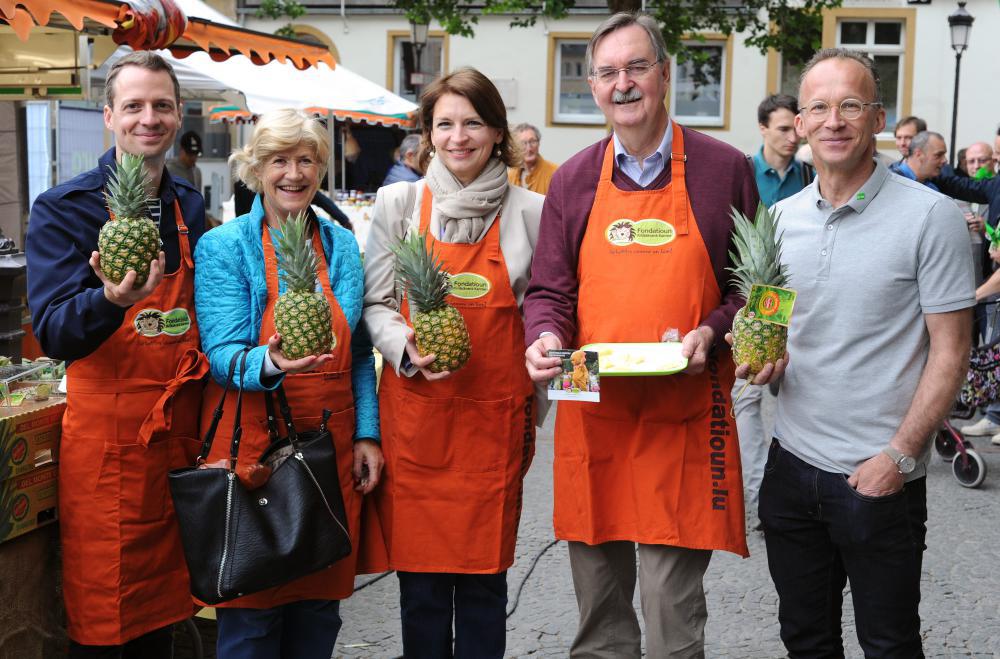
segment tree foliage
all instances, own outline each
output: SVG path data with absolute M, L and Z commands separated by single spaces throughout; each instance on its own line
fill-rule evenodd
M 762 54 L 773 48 L 795 61 L 803 61 L 820 46 L 821 14 L 824 9 L 838 7 L 843 0 L 659 0 L 647 0 L 646 9 L 660 24 L 668 50 L 681 62 L 693 61 L 696 73 L 707 64 L 708 50 L 689 46 L 691 40 L 704 41 L 699 33 L 708 32 L 725 34 L 744 33 L 746 45 L 759 48 Z M 460 0 L 396 0 L 395 6 L 404 11 L 409 21 L 426 24 L 435 19 L 449 34 L 472 37 L 480 14 L 491 15 L 511 15 L 511 27 L 533 26 L 539 18 L 554 20 L 565 18 L 575 5 L 575 0 L 484 0 L 474 5 Z M 640 10 L 640 0 L 607 0 L 610 12 Z
M 262 18 L 279 19 L 286 17 L 293 21 L 303 16 L 306 12 L 305 7 L 296 0 L 262 0 L 255 14 L 256 18 Z M 280 36 L 295 38 L 296 34 L 290 22 L 279 28 L 273 33 Z

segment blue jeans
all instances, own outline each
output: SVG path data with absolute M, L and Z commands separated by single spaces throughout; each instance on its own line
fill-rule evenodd
M 468 574 L 397 572 L 400 588 L 402 634 L 404 657 L 416 659 L 503 659 L 505 649 L 507 590 L 505 571 L 498 574 Z M 454 617 L 454 651 L 452 639 L 452 623 Z
M 866 657 L 910 659 L 923 657 L 919 613 L 921 564 L 926 532 L 926 478 L 909 481 L 901 492 L 885 497 L 873 498 L 862 495 L 847 483 L 847 475 L 822 471 L 793 456 L 774 440 L 770 449 L 759 499 L 759 512 L 764 532 L 770 573 L 779 596 L 780 634 L 791 659 L 843 657 L 841 614 L 844 585 L 850 581 L 858 639 Z
M 330 659 L 342 624 L 339 612 L 339 600 L 303 600 L 268 609 L 230 608 L 217 608 L 216 613 L 218 631 L 217 648 L 217 659 Z

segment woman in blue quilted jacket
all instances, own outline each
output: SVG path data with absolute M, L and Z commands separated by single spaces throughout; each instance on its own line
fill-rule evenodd
M 313 214 L 309 205 L 325 172 L 330 149 L 327 133 L 318 122 L 295 110 L 281 110 L 261 116 L 249 144 L 229 158 L 239 178 L 257 194 L 250 212 L 203 235 L 196 248 L 195 296 L 203 350 L 210 360 L 213 382 L 207 389 L 202 426 L 207 427 L 233 357 L 250 346 L 243 372 L 237 365 L 234 381 L 243 381 L 245 390 L 239 465 L 254 465 L 269 443 L 264 397 L 281 384 L 288 396 L 297 431 L 318 428 L 325 409 L 333 413 L 326 425 L 332 430 L 353 552 L 350 556 L 321 571 L 280 586 L 218 605 L 218 656 L 222 659 L 330 658 L 340 626 L 339 600 L 351 595 L 356 570 L 362 497 L 378 484 L 383 462 L 379 441 L 379 424 L 372 345 L 362 323 L 363 273 L 358 246 L 351 232 Z M 285 287 L 275 246 L 285 219 L 304 210 L 309 214 L 310 236 L 317 258 L 317 292 L 322 292 L 331 306 L 333 344 L 329 353 L 291 360 L 282 352 L 282 337 L 275 331 L 274 306 Z M 208 461 L 227 457 L 231 439 L 219 432 Z M 236 397 L 230 396 L 219 430 L 231 429 Z

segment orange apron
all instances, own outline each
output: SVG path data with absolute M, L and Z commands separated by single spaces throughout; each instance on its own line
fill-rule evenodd
M 433 246 L 449 274 L 474 273 L 489 282 L 489 286 L 462 299 L 451 294 L 447 300 L 461 311 L 470 334 L 472 354 L 468 362 L 444 381 L 428 382 L 419 374 L 411 378 L 397 376 L 392 368 L 384 369 L 380 387 L 380 408 L 385 466 L 381 482 L 373 493 L 388 554 L 388 569 L 419 572 L 498 573 L 512 565 L 521 507 L 522 483 L 534 455 L 534 390 L 524 366 L 523 321 L 509 281 L 509 274 L 500 246 L 500 215 L 483 239 L 475 244 L 442 243 L 429 236 L 429 245 Z M 428 232 L 432 203 L 431 191 L 424 187 L 419 232 Z M 408 303 L 404 297 L 400 314 L 409 318 Z
M 193 267 L 190 247 L 179 204 L 174 204 L 181 258 L 178 270 L 165 276 L 155 292 L 128 310 L 122 326 L 93 353 L 72 363 L 67 370 L 67 407 L 63 421 L 59 475 L 59 510 L 62 545 L 63 585 L 69 637 L 79 643 L 87 645 L 118 645 L 192 615 L 189 581 L 167 482 L 168 471 L 191 463 L 199 450 L 197 420 L 208 362 L 199 350 L 199 334 L 194 312 Z
M 735 426 L 729 414 L 734 367 L 729 352 L 718 350 L 711 355 L 705 371 L 699 375 L 603 378 L 600 403 L 559 401 L 554 452 L 554 525 L 557 538 L 595 544 L 618 540 L 701 549 L 722 549 L 746 556 L 740 459 Z M 721 293 L 687 195 L 683 132 L 674 121 L 670 184 L 663 190 L 622 191 L 612 183 L 613 143 L 608 145 L 578 264 L 579 289 L 576 346 L 594 342 L 656 342 L 668 327 L 691 332 L 720 303 Z
M 317 223 L 312 230 L 313 247 L 318 257 L 317 275 L 332 312 L 332 329 L 336 342 L 332 351 L 333 359 L 311 372 L 285 376 L 283 383 L 289 402 L 297 432 L 319 428 L 324 408 L 334 412 L 327 424 L 334 440 L 341 488 L 353 549 L 352 553 L 329 568 L 306 576 L 292 582 L 214 606 L 262 609 L 275 607 L 295 601 L 344 599 L 353 592 L 362 495 L 354 490 L 353 469 L 353 439 L 355 427 L 355 413 L 351 374 L 351 334 L 349 325 L 331 289 L 327 262 Z M 270 444 L 263 392 L 245 392 L 243 401 L 242 430 L 238 459 L 241 464 L 255 463 Z M 275 332 L 274 310 L 279 294 L 278 265 L 270 233 L 265 224 L 262 233 L 267 291 L 267 303 L 262 320 L 259 341 L 263 346 Z M 226 401 L 222 419 L 208 459 L 209 463 L 228 458 L 236 400 L 231 394 Z M 212 381 L 207 388 L 202 414 L 202 428 L 207 428 L 223 388 Z

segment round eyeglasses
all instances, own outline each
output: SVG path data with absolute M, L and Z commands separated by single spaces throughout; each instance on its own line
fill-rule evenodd
M 839 114 L 843 119 L 852 120 L 859 118 L 867 107 L 882 107 L 882 102 L 864 102 L 857 99 L 848 98 L 844 100 L 837 106 Z M 810 103 L 807 106 L 799 108 L 799 112 L 804 114 L 813 119 L 819 120 L 824 119 L 828 116 L 831 110 L 831 105 L 824 101 L 817 100 Z

